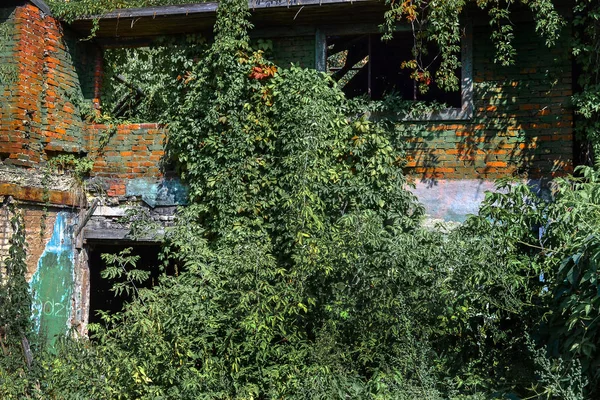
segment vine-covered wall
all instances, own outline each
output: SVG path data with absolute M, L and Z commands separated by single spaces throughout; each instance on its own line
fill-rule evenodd
M 84 252 L 77 248 L 77 227 L 78 197 L 71 186 L 59 183 L 51 187 L 44 183 L 48 160 L 65 154 L 90 158 L 91 168 L 87 185 L 88 192 L 108 198 L 113 206 L 135 198 L 152 207 L 184 204 L 187 189 L 165 173 L 165 127 L 155 122 L 116 125 L 91 123 L 86 118 L 96 113 L 93 105 L 100 96 L 102 73 L 99 47 L 92 41 L 82 41 L 59 22 L 25 1 L 21 7 L 0 9 L 0 92 L 3 96 L 0 108 L 0 197 L 23 201 L 28 247 L 28 278 L 32 285 L 37 326 L 51 335 L 62 332 L 68 324 L 85 326 L 89 289 L 89 272 Z M 407 147 L 406 172 L 414 178 L 417 193 L 431 216 L 447 220 L 461 221 L 467 213 L 476 211 L 486 189 L 492 189 L 494 179 L 512 175 L 531 180 L 560 175 L 573 171 L 573 117 L 569 102 L 573 89 L 573 73 L 566 43 L 571 33 L 565 32 L 557 46 L 548 50 L 526 22 L 516 27 L 516 64 L 510 68 L 493 64 L 494 49 L 486 26 L 473 26 L 473 45 L 474 115 L 469 121 L 431 121 L 418 123 L 424 128 L 418 136 L 405 122 L 397 121 L 399 135 L 410 130 L 412 134 L 398 140 Z M 293 64 L 315 68 L 315 36 L 272 38 L 272 59 L 283 68 Z M 8 216 L 0 215 L 0 261 L 5 255 L 10 235 Z
M 430 121 L 425 124 L 424 134 L 404 138 L 409 145 L 407 172 L 419 180 L 470 179 L 493 180 L 507 175 L 534 178 L 564 174 L 572 170 L 572 112 L 568 104 L 572 91 L 572 75 L 568 47 L 561 42 L 549 51 L 534 33 L 531 24 L 522 23 L 517 26 L 516 43 L 517 57 L 515 67 L 503 67 L 493 63 L 494 49 L 486 26 L 474 26 L 473 35 L 474 117 L 467 121 Z M 164 134 L 159 127 L 147 124 L 112 127 L 85 123 L 80 115 L 93 112 L 90 100 L 98 96 L 98 50 L 94 42 L 80 42 L 52 17 L 44 16 L 34 5 L 25 5 L 12 10 L 4 10 L 3 32 L 14 27 L 14 51 L 4 43 L 0 55 L 13 54 L 18 68 L 17 78 L 7 97 L 13 114 L 3 116 L 0 142 L 6 163 L 31 167 L 57 154 L 68 153 L 94 154 L 92 176 L 113 179 L 107 184 L 108 196 L 125 196 L 128 179 L 147 178 L 154 181 L 162 179 L 160 167 Z M 309 67 L 315 66 L 315 39 L 311 36 L 273 38 L 272 59 L 285 66 L 294 63 Z M 562 41 L 569 40 L 569 32 L 563 32 Z M 108 135 L 109 128 L 117 131 Z
M 517 52 L 515 66 L 505 67 L 493 63 L 495 49 L 489 38 L 490 34 L 487 27 L 474 26 L 473 40 L 474 116 L 470 121 L 462 122 L 430 123 L 422 137 L 406 138 L 411 144 L 408 167 L 409 172 L 422 179 L 482 179 L 493 180 L 508 176 L 538 179 L 573 172 L 573 113 L 570 102 L 573 91 L 572 67 L 567 43 L 570 37 L 569 31 L 564 32 L 559 43 L 554 48 L 548 49 L 534 31 L 532 25 L 518 24 L 515 45 Z

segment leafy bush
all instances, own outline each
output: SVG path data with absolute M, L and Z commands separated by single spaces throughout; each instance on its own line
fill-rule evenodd
M 557 180 L 550 196 L 544 197 L 527 185 L 501 181 L 499 192 L 488 194 L 479 214 L 448 234 L 419 228 L 422 208 L 406 188 L 397 129 L 413 129 L 368 117 L 387 105 L 348 100 L 325 74 L 294 67 L 281 70 L 249 47 L 246 1 L 224 0 L 219 7 L 215 41 L 197 63 L 187 63 L 187 54 L 178 59 L 188 72 L 180 84 L 174 107 L 161 117 L 169 118 L 169 151 L 190 187 L 190 205 L 181 210 L 176 227 L 166 236 L 164 258 L 177 264 L 178 276 L 163 276 L 155 288 L 134 290 L 134 300 L 94 329 L 93 341 L 65 339 L 53 352 L 39 351 L 30 366 L 18 350 L 27 323 L 20 318 L 20 330 L 11 330 L 10 356 L 2 359 L 0 395 L 7 398 L 200 398 L 255 399 L 278 398 L 478 399 L 494 397 L 521 398 L 593 398 L 598 395 L 598 286 L 597 277 L 600 176 L 593 168 L 580 169 L 581 177 Z M 127 292 L 144 274 L 134 270 L 120 272 L 131 260 L 124 254 L 108 257 L 110 277 L 127 277 L 114 289 Z M 538 29 L 552 31 L 553 12 L 544 0 L 531 3 L 531 7 L 547 11 L 550 26 L 538 21 Z M 10 265 L 24 265 L 18 244 Z M 501 25 L 507 15 L 494 15 L 494 21 Z M 23 296 L 23 280 L 14 279 Z M 2 313 L 4 328 L 12 321 Z M 27 299 L 2 295 L 1 299 Z M 510 28 L 500 32 L 510 38 Z

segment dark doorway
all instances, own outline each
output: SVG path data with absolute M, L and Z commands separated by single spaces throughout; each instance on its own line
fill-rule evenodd
M 132 300 L 132 296 L 124 294 L 117 296 L 111 289 L 113 282 L 102 277 L 101 273 L 106 267 L 106 263 L 102 258 L 103 253 L 117 254 L 126 249 L 131 248 L 130 255 L 139 256 L 139 260 L 136 264 L 136 268 L 146 270 L 150 272 L 150 276 L 148 280 L 142 284 L 136 284 L 137 288 L 144 287 L 150 287 L 157 284 L 159 276 L 164 272 L 172 274 L 171 268 L 160 268 L 162 263 L 159 259 L 159 255 L 161 248 L 159 244 L 147 244 L 141 245 L 137 243 L 133 244 L 91 244 L 88 249 L 90 276 L 89 323 L 101 323 L 102 321 L 97 311 L 102 310 L 110 313 L 114 313 L 122 310 L 124 304 Z

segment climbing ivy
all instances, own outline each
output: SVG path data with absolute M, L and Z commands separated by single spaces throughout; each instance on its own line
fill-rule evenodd
M 600 27 L 598 23 L 600 16 L 600 6 L 593 1 L 577 0 L 574 7 L 574 19 L 573 24 L 575 32 L 575 38 L 573 46 L 573 53 L 581 69 L 578 81 L 581 90 L 573 96 L 573 101 L 578 118 L 576 126 L 579 138 L 590 144 L 582 149 L 581 162 L 592 166 L 597 159 L 595 155 L 600 151 L 600 70 L 598 66 L 600 58 Z
M 2 353 L 0 360 L 0 387 L 6 387 L 5 391 L 0 390 L 3 396 L 14 396 L 15 398 L 23 396 L 31 390 L 33 383 L 28 381 L 27 374 L 32 365 L 33 359 L 30 342 L 32 338 L 31 303 L 31 298 L 26 277 L 27 272 L 26 257 L 27 246 L 23 216 L 20 210 L 10 201 L 3 205 L 3 210 L 9 218 L 11 236 L 8 254 L 0 268 L 0 349 Z
M 433 81 L 441 88 L 447 90 L 458 90 L 459 82 L 455 72 L 460 65 L 459 59 L 461 38 L 467 33 L 461 28 L 461 19 L 465 17 L 466 11 L 479 9 L 487 13 L 492 27 L 491 37 L 496 49 L 494 62 L 506 66 L 513 64 L 516 51 L 513 45 L 514 33 L 511 18 L 514 8 L 517 13 L 522 13 L 524 7 L 528 7 L 535 22 L 536 32 L 545 39 L 547 45 L 551 46 L 555 44 L 565 23 L 558 13 L 552 0 L 524 0 L 516 1 L 488 0 L 454 0 L 435 2 L 427 0 L 400 1 L 386 0 L 390 8 L 385 14 L 385 20 L 382 26 L 385 32 L 384 39 L 393 37 L 394 27 L 399 23 L 409 23 L 414 34 L 413 59 L 405 62 L 405 66 L 413 70 L 412 77 L 418 84 L 423 93 Z M 436 70 L 432 70 L 435 64 L 424 62 L 424 56 L 431 47 L 437 49 L 438 53 L 435 58 L 440 58 L 441 62 Z
M 17 65 L 11 59 L 14 52 L 14 22 L 11 14 L 6 15 L 6 10 L 0 9 L 0 92 L 5 93 L 10 90 L 10 85 L 17 81 L 18 75 Z M 0 112 L 5 113 L 9 112 L 9 108 L 6 101 L 2 101 L 0 104 Z
M 67 340 L 57 357 L 41 358 L 39 375 L 30 375 L 37 386 L 26 393 L 41 398 L 324 398 L 439 399 L 526 398 L 595 398 L 598 394 L 598 284 L 597 280 L 599 177 L 594 168 L 581 169 L 582 178 L 558 181 L 549 201 L 536 196 L 530 187 L 501 181 L 501 193 L 489 194 L 479 214 L 448 234 L 419 228 L 422 208 L 406 188 L 398 129 L 411 129 L 386 120 L 369 118 L 375 111 L 385 115 L 394 99 L 380 103 L 348 100 L 329 77 L 313 70 L 278 67 L 250 45 L 247 1 L 224 0 L 219 7 L 214 44 L 189 65 L 179 81 L 177 103 L 169 112 L 168 151 L 190 188 L 190 205 L 181 211 L 176 227 L 167 234 L 163 258 L 177 264 L 178 276 L 163 276 L 156 288 L 134 290 L 134 299 L 119 313 L 105 316 L 105 325 L 95 326 L 92 342 Z M 456 85 L 443 71 L 456 67 L 458 13 L 471 2 L 414 2 L 392 3 L 388 21 L 406 18 L 415 23 L 415 35 L 438 42 L 446 63 L 436 77 L 442 87 Z M 497 62 L 508 64 L 513 60 L 510 3 L 479 1 L 477 5 L 487 10 L 496 31 Z M 551 44 L 562 23 L 549 1 L 522 2 L 536 13 L 536 27 Z M 593 60 L 595 47 L 587 47 L 596 30 L 583 29 L 580 53 Z M 25 392 L 9 382 L 0 391 L 14 397 Z M 422 83 L 426 72 L 415 60 L 415 79 Z M 596 10 L 589 3 L 579 2 L 580 12 Z M 592 90 L 594 80 L 589 80 L 585 89 Z M 110 276 L 121 275 L 114 267 Z

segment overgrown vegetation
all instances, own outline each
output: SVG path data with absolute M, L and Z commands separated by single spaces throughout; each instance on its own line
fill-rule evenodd
M 157 6 L 196 3 L 200 3 L 203 1 L 179 0 L 67 0 L 50 0 L 46 1 L 52 10 L 53 14 L 59 16 L 60 18 L 70 22 L 78 18 L 83 17 L 97 16 L 109 12 L 119 9 Z
M 124 119 L 143 122 L 154 121 L 169 122 L 183 100 L 184 87 L 189 77 L 186 73 L 198 58 L 202 57 L 208 46 L 205 38 L 200 35 L 188 35 L 182 38 L 173 39 L 169 38 L 157 38 L 151 47 L 112 49 L 106 50 L 104 54 L 105 65 L 104 88 L 102 101 L 103 113 L 116 119 Z
M 526 185 L 500 181 L 501 192 L 488 194 L 479 214 L 448 234 L 419 228 L 422 208 L 406 188 L 398 130 L 407 128 L 384 120 L 372 121 L 367 117 L 373 110 L 395 111 L 394 102 L 373 103 L 348 99 L 324 73 L 297 68 L 281 69 L 269 62 L 261 51 L 250 48 L 246 0 L 222 1 L 212 46 L 194 63 L 184 54 L 178 59 L 188 72 L 170 98 L 159 95 L 157 104 L 176 103 L 165 115 L 156 106 L 156 117 L 169 119 L 169 151 L 190 187 L 190 205 L 181 211 L 177 225 L 166 237 L 164 259 L 177 264 L 178 276 L 163 276 L 158 287 L 137 290 L 136 283 L 144 274 L 133 269 L 128 254 L 109 257 L 111 278 L 126 276 L 114 289 L 136 294 L 120 314 L 106 316 L 106 325 L 94 327 L 93 341 L 65 339 L 53 353 L 38 351 L 29 366 L 20 346 L 23 335 L 27 335 L 26 303 L 13 307 L 22 313 L 20 320 L 2 314 L 3 343 L 12 343 L 0 369 L 0 394 L 7 398 L 184 398 L 251 399 L 282 398 L 480 399 L 489 398 L 585 399 L 599 396 L 598 354 L 600 303 L 597 268 L 600 255 L 600 172 L 591 166 L 578 169 L 578 176 L 555 180 L 550 197 L 543 197 Z M 576 19 L 581 27 L 575 49 L 583 64 L 582 93 L 577 99 L 578 111 L 589 125 L 581 132 L 595 144 L 599 104 L 593 93 L 597 85 L 598 25 L 590 24 L 600 6 L 578 1 Z M 452 46 L 458 42 L 458 14 L 466 2 L 445 2 L 437 8 L 424 1 L 394 3 L 388 21 L 400 16 L 434 31 L 414 31 L 449 47 L 446 66 L 452 69 Z M 19 295 L 2 294 L 1 301 L 27 299 L 24 281 L 24 243 L 16 235 L 11 250 L 6 277 Z M 537 16 L 538 30 L 552 43 L 561 24 L 548 0 L 527 2 Z M 497 25 L 498 62 L 509 63 L 513 54 L 508 14 L 490 10 L 491 21 Z M 498 2 L 479 2 L 481 6 L 497 10 Z M 18 320 L 19 330 L 6 328 Z
M 30 341 L 33 337 L 31 315 L 31 298 L 29 292 L 29 286 L 26 280 L 27 267 L 26 262 L 27 245 L 25 239 L 25 228 L 22 214 L 16 209 L 14 203 L 3 204 L 2 210 L 9 219 L 12 234 L 7 256 L 0 270 L 0 347 L 2 354 L 0 360 L 0 385 L 3 396 L 18 397 L 22 394 L 31 392 L 35 384 L 32 380 L 26 378 L 32 366 L 32 356 Z

